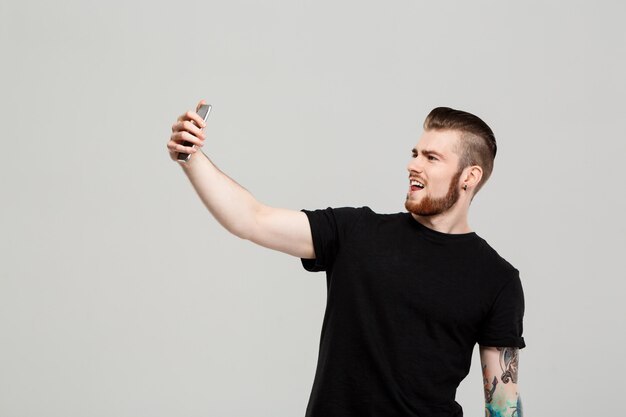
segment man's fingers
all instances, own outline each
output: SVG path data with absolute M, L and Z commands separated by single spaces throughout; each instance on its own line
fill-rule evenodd
M 194 111 L 191 111 L 191 110 L 178 117 L 177 122 L 182 122 L 188 120 L 194 121 L 196 125 L 202 128 L 206 126 L 202 118 Z
M 194 111 L 188 111 L 186 114 L 188 120 L 191 120 L 195 122 L 197 126 L 204 127 L 205 124 L 202 118 Z
M 189 154 L 191 153 L 195 153 L 197 150 L 191 143 L 185 142 L 183 144 L 174 142 L 175 141 L 172 141 L 168 142 L 167 147 L 168 148 L 170 152 L 181 152 Z
M 171 134 L 171 141 L 178 143 L 184 142 L 185 141 L 190 142 L 199 146 L 203 146 L 204 142 L 204 137 L 199 138 L 186 131 L 179 131 Z
M 196 125 L 189 121 L 183 121 L 182 124 L 183 129 L 199 137 L 203 137 L 204 135 L 201 129 Z
M 205 135 L 200 128 L 198 128 L 195 124 L 188 120 L 178 121 L 172 125 L 172 132 L 187 131 L 200 138 L 204 139 Z

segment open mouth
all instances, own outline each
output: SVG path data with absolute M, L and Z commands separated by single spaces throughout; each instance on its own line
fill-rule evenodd
M 424 184 L 419 181 L 415 180 L 411 180 L 410 183 L 410 187 L 411 191 L 415 191 L 423 189 L 425 186 Z

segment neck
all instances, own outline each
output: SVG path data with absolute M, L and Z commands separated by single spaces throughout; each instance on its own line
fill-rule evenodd
M 472 231 L 468 223 L 467 210 L 459 210 L 458 206 L 455 210 L 454 206 L 452 209 L 440 214 L 431 216 L 422 216 L 412 213 L 411 214 L 416 220 L 424 226 L 441 233 L 456 234 L 470 233 Z

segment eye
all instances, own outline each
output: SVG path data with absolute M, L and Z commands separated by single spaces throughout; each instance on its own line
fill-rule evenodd
M 412 152 L 412 158 L 416 158 L 417 157 L 417 153 L 416 152 Z
M 435 156 L 431 155 L 428 155 L 428 160 L 433 161 L 438 161 L 438 160 Z

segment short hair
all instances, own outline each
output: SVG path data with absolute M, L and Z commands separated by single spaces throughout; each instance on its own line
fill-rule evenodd
M 467 112 L 446 107 L 436 107 L 429 113 L 424 122 L 424 130 L 452 130 L 459 131 L 461 135 L 456 151 L 460 158 L 459 165 L 459 171 L 469 166 L 476 165 L 480 166 L 483 171 L 482 179 L 476 187 L 475 195 L 489 178 L 492 172 L 497 149 L 496 139 L 492 130 L 483 120 L 476 116 Z

